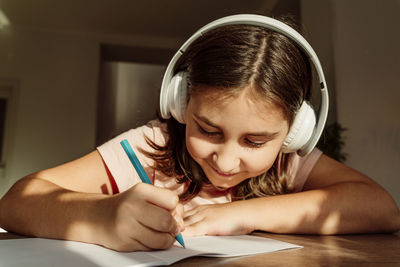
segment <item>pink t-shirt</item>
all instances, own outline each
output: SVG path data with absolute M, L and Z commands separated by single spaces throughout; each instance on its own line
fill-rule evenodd
M 183 192 L 184 188 L 184 184 L 178 184 L 174 177 L 167 177 L 162 173 L 153 169 L 153 160 L 141 153 L 139 148 L 149 152 L 154 152 L 154 149 L 149 146 L 146 141 L 144 136 L 146 136 L 158 144 L 161 145 L 165 144 L 168 138 L 166 131 L 166 125 L 156 120 L 152 120 L 146 125 L 127 131 L 105 143 L 97 148 L 109 170 L 114 178 L 118 188 L 119 192 L 125 191 L 141 181 L 137 173 L 129 160 L 120 143 L 123 139 L 127 139 L 135 152 L 145 171 L 155 186 L 169 189 L 179 194 Z M 303 186 L 309 174 L 322 153 L 319 149 L 315 149 L 305 157 L 301 157 L 294 153 L 290 156 L 289 169 L 290 176 L 294 179 L 289 182 L 289 186 L 293 187 L 295 192 L 302 191 Z M 231 197 L 229 193 L 219 191 L 210 186 L 205 186 L 199 194 L 191 200 L 184 204 L 184 210 L 187 211 L 199 205 L 206 204 L 226 203 L 231 201 Z

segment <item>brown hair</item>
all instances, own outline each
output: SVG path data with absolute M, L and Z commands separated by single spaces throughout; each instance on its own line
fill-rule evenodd
M 246 87 L 251 86 L 253 96 L 274 104 L 279 107 L 290 125 L 293 121 L 296 113 L 303 101 L 310 98 L 311 74 L 310 64 L 305 54 L 289 39 L 283 35 L 265 28 L 249 25 L 231 25 L 214 29 L 195 41 L 182 56 L 175 71 L 187 71 L 188 75 L 189 94 L 198 93 L 205 86 L 210 86 L 220 91 L 221 95 L 235 95 Z M 194 161 L 186 150 L 185 139 L 185 125 L 178 122 L 173 118 L 166 120 L 169 138 L 165 146 L 158 145 L 147 138 L 148 142 L 157 152 L 146 154 L 155 160 L 155 168 L 168 176 L 176 177 L 178 183 L 186 184 L 186 190 L 180 195 L 181 199 L 187 200 L 193 198 L 201 189 L 203 185 L 210 183 L 199 165 Z M 288 177 L 287 168 L 289 154 L 280 153 L 271 168 L 264 174 L 245 180 L 233 189 L 233 199 L 241 199 L 287 193 L 291 191 L 287 184 Z M 285 19 L 280 19 L 291 26 L 296 28 L 292 21 Z

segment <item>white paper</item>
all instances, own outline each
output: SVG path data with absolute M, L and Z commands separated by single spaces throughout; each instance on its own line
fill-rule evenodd
M 302 247 L 296 245 L 267 238 L 247 235 L 240 236 L 210 236 L 185 238 L 186 250 L 177 244 L 167 250 L 147 252 L 118 252 L 96 245 L 77 242 L 48 239 L 35 238 L 0 240 L 0 266 L 15 267 L 25 266 L 40 267 L 52 266 L 67 267 L 78 267 L 82 266 L 87 267 L 95 266 L 112 267 L 151 266 L 168 265 L 188 257 L 197 256 L 228 257 L 249 255 Z

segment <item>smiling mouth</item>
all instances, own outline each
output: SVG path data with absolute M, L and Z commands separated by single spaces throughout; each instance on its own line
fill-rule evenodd
M 237 174 L 235 173 L 224 173 L 219 171 L 213 167 L 211 168 L 219 175 L 225 177 L 231 177 Z

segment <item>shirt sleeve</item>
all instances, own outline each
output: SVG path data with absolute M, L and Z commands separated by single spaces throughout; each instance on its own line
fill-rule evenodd
M 294 192 L 298 192 L 302 191 L 305 183 L 315 165 L 322 154 L 322 152 L 318 148 L 314 148 L 311 153 L 303 157 L 296 154 L 294 154 L 289 165 L 290 166 L 290 170 L 292 174 L 293 179 L 290 184 L 294 191 Z
M 140 178 L 122 147 L 120 143 L 122 140 L 127 139 L 149 177 L 153 181 L 153 169 L 149 167 L 152 166 L 152 160 L 144 155 L 140 150 L 150 151 L 154 150 L 146 143 L 145 136 L 149 137 L 152 140 L 154 140 L 154 135 L 151 123 L 137 128 L 123 133 L 101 145 L 97 148 L 114 179 L 118 188 L 119 192 L 125 191 L 142 180 Z

